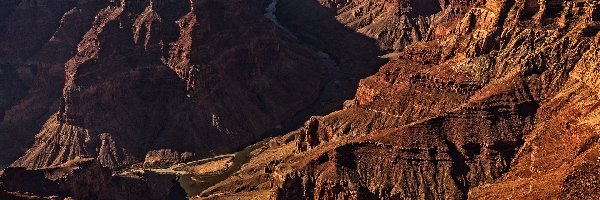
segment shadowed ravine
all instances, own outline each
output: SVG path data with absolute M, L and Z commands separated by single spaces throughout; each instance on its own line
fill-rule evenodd
M 355 89 L 348 86 L 341 88 L 340 82 L 351 80 L 359 80 L 364 76 L 359 73 L 346 73 L 340 68 L 339 63 L 332 59 L 333 56 L 321 50 L 315 50 L 321 61 L 327 68 L 327 82 L 321 90 L 318 99 L 310 106 L 306 109 L 298 113 L 287 121 L 282 127 L 276 128 L 264 135 L 269 137 L 282 135 L 301 126 L 310 117 L 317 114 L 325 114 L 342 107 L 344 94 L 349 97 Z M 189 197 L 197 196 L 207 189 L 228 178 L 232 175 L 239 171 L 241 167 L 249 161 L 251 152 L 262 147 L 265 142 L 270 139 L 266 139 L 245 148 L 242 151 L 231 154 L 221 155 L 183 164 L 183 166 L 191 165 L 195 165 L 221 158 L 233 156 L 233 164 L 224 171 L 220 171 L 215 174 L 201 175 L 197 175 L 181 170 L 181 165 L 175 166 L 167 170 L 156 169 L 152 171 L 179 174 L 179 182 L 186 191 Z M 295 38 L 299 38 L 295 34 L 279 22 L 276 15 L 276 9 L 278 0 L 272 0 L 265 9 L 265 17 L 278 27 Z

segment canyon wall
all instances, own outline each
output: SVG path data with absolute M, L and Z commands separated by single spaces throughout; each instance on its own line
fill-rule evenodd
M 443 27 L 442 23 L 429 29 L 447 30 L 445 37 L 434 37 L 410 44 L 396 53 L 388 55 L 391 60 L 374 75 L 360 81 L 355 98 L 346 102 L 343 109 L 322 117 L 313 117 L 300 129 L 270 141 L 261 149 L 254 152 L 254 157 L 237 174 L 205 191 L 198 199 L 232 199 L 248 196 L 276 199 L 483 199 L 510 198 L 520 199 L 543 198 L 588 199 L 598 198 L 597 175 L 600 168 L 598 131 L 596 121 L 598 98 L 594 88 L 600 38 L 599 3 L 591 1 L 524 1 L 498 0 L 466 3 L 451 27 Z M 343 10 L 345 3 L 332 5 L 321 1 L 324 7 Z M 336 19 L 342 23 L 350 19 L 339 15 Z M 359 1 L 367 5 L 378 5 L 367 1 Z M 385 39 L 379 38 L 380 44 L 384 44 Z M 375 15 L 385 12 L 370 12 Z
M 7 160 L 30 145 L 33 133 L 37 133 L 35 144 L 11 166 L 34 168 L 54 166 L 79 156 L 96 158 L 105 166 L 116 167 L 143 161 L 146 153 L 166 149 L 201 157 L 230 152 L 259 140 L 286 120 L 315 101 L 325 80 L 325 63 L 314 49 L 302 44 L 262 16 L 262 10 L 245 1 L 188 1 L 73 1 L 58 3 L 22 1 L 10 16 L 18 19 L 20 13 L 44 13 L 48 9 L 57 10 L 52 17 L 42 16 L 26 20 L 49 20 L 41 23 L 47 27 L 49 35 L 37 34 L 29 38 L 19 27 L 25 28 L 27 23 L 16 20 L 8 20 L 5 46 L 12 47 L 25 44 L 11 44 L 24 40 L 42 47 L 30 60 L 22 61 L 18 59 L 29 52 L 15 52 L 5 53 L 7 61 L 30 63 L 38 70 L 32 74 L 22 67 L 11 73 L 21 73 L 32 82 L 26 82 L 20 92 L 13 87 L 6 95 L 17 98 L 7 103 L 2 134 L 18 141 L 6 141 Z M 23 80 L 13 80 L 14 84 L 22 84 Z
M 66 1 L 54 4 L 41 0 L 10 0 L 0 3 L 0 98 L 0 112 L 4 118 L 0 125 L 0 160 L 7 163 L 17 160 L 0 175 L 0 197 L 28 197 L 24 195 L 79 197 L 101 194 L 98 198 L 126 198 L 130 189 L 134 198 L 181 196 L 181 189 L 171 176 L 127 170 L 133 164 L 160 168 L 238 150 L 274 133 L 285 133 L 259 144 L 239 170 L 191 199 L 413 199 L 599 199 L 600 164 L 598 67 L 600 60 L 600 2 L 590 0 L 356 0 L 341 1 L 321 0 L 228 0 Z M 105 177 L 99 184 L 76 189 L 60 187 L 56 180 L 89 183 L 86 170 L 102 171 L 125 170 Z M 47 191 L 29 191 L 45 183 L 54 187 Z M 36 180 L 32 184 L 16 181 L 14 177 L 30 177 Z M 32 25 L 40 28 L 34 33 L 27 27 Z M 72 178 L 55 179 L 56 174 Z

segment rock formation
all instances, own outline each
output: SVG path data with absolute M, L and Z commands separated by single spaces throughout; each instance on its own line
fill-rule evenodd
M 64 63 L 74 54 L 74 50 L 93 20 L 94 14 L 104 5 L 100 2 L 96 3 L 85 1 L 78 2 L 72 1 L 65 1 L 61 3 L 54 3 L 46 1 L 22 1 L 11 0 L 2 2 L 0 28 L 0 63 L 2 67 L 0 71 L 0 134 L 0 148 L 3 152 L 0 158 L 0 165 L 8 164 L 21 155 L 23 150 L 29 147 L 33 141 L 35 133 L 39 131 L 45 120 L 53 113 L 57 111 L 61 88 L 64 83 Z
M 100 163 L 92 159 L 75 159 L 56 167 L 37 170 L 28 170 L 24 168 L 7 168 L 0 177 L 0 189 L 8 196 L 13 196 L 5 199 L 20 198 L 47 199 L 54 199 L 70 197 L 77 199 L 97 199 L 101 192 L 106 191 L 109 185 L 111 173 L 110 169 L 101 166 Z
M 324 80 L 324 65 L 314 49 L 309 48 L 272 24 L 260 14 L 261 10 L 248 2 L 236 1 L 222 2 L 204 0 L 187 2 L 171 1 L 72 2 L 76 6 L 63 16 L 57 34 L 75 34 L 61 32 L 61 28 L 74 29 L 79 26 L 90 27 L 70 50 L 76 50 L 73 56 L 64 62 L 65 82 L 55 113 L 49 116 L 37 135 L 35 144 L 11 166 L 34 168 L 58 165 L 78 156 L 96 158 L 105 166 L 116 167 L 142 161 L 148 151 L 167 149 L 183 153 L 188 152 L 204 157 L 233 151 L 256 141 L 300 110 L 311 104 L 319 95 L 319 90 Z M 95 13 L 86 24 L 85 19 L 73 17 L 78 12 Z M 8 129 L 5 133 L 11 138 L 14 133 Z M 94 9 L 87 9 L 87 4 L 94 4 Z M 59 40 L 58 36 L 53 36 L 50 41 Z M 44 7 L 44 3 L 31 6 Z
M 7 153 L 0 159 L 10 161 L 32 142 L 35 133 L 35 143 L 0 176 L 0 198 L 37 198 L 64 197 L 109 199 L 182 198 L 182 189 L 174 176 L 141 170 L 136 168 L 167 168 L 177 164 L 235 151 L 274 133 L 284 133 L 232 156 L 232 168 L 211 174 L 215 179 L 195 199 L 596 199 L 600 198 L 600 108 L 599 73 L 600 59 L 600 2 L 593 0 L 356 0 L 347 1 L 315 0 L 228 0 L 66 1 L 62 4 L 52 4 L 43 0 L 8 0 L 0 4 L 0 98 L 0 111 L 5 117 L 0 125 L 0 150 Z M 102 174 L 119 169 L 102 177 L 97 184 L 89 184 L 89 170 Z M 25 28 L 27 23 L 40 27 L 40 34 L 33 34 Z M 60 183 L 83 182 L 85 187 L 68 187 Z M 27 13 L 40 13 L 37 18 L 22 17 Z M 47 190 L 37 189 L 40 183 L 52 186 Z M 77 165 L 81 157 L 90 165 Z M 23 182 L 18 176 L 36 181 Z
M 63 199 L 67 198 L 76 199 L 103 199 L 107 200 L 130 199 L 154 199 L 158 200 L 165 199 L 186 199 L 186 194 L 177 181 L 175 177 L 171 175 L 159 174 L 152 172 L 140 172 L 136 173 L 111 175 L 111 171 L 108 167 L 103 167 L 97 160 L 77 158 L 59 166 L 48 168 L 32 170 L 28 170 L 24 168 L 7 168 L 0 176 L 0 196 L 3 199 Z
M 509 198 L 522 199 L 541 198 L 598 199 L 597 175 L 600 169 L 598 132 L 595 118 L 599 101 L 594 88 L 600 41 L 598 14 L 600 3 L 592 1 L 498 1 L 464 3 L 469 6 L 452 27 L 445 27 L 441 24 L 433 29 L 449 31 L 444 38 L 425 38 L 423 42 L 408 45 L 396 54 L 389 54 L 391 60 L 374 75 L 361 81 L 354 99 L 345 103 L 344 109 L 322 117 L 312 117 L 302 128 L 267 143 L 237 174 L 205 191 L 199 198 L 218 199 L 237 198 L 247 196 L 280 199 L 483 199 Z M 330 7 L 339 8 L 345 6 L 338 4 Z

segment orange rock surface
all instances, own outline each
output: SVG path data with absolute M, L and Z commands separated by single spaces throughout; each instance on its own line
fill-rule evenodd
M 228 153 L 229 159 L 207 164 L 200 172 L 210 171 L 210 177 L 191 177 L 204 180 L 200 194 L 187 193 L 190 199 L 600 199 L 600 2 L 593 0 L 305 0 L 194 0 L 98 1 L 72 0 L 54 4 L 43 0 L 8 0 L 0 3 L 0 155 L 0 167 L 13 163 L 0 176 L 0 198 L 45 197 L 56 194 L 62 197 L 85 198 L 93 194 L 102 199 L 124 199 L 130 191 L 137 198 L 184 198 L 173 174 L 134 171 L 138 168 L 167 168 L 177 164 Z M 53 178 L 53 174 L 64 174 L 68 181 L 89 180 L 89 174 L 76 172 L 95 169 L 115 170 L 104 182 L 77 188 L 65 188 Z M 73 170 L 80 158 L 95 165 Z M 33 184 L 12 180 L 19 176 L 36 178 Z M 31 189 L 44 182 L 55 189 L 46 191 Z M 240 151 L 243 147 L 271 136 L 277 136 Z M 29 31 L 28 26 L 38 27 L 38 32 Z

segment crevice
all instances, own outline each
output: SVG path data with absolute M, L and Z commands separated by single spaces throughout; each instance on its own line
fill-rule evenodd
M 592 21 L 599 22 L 600 22 L 600 5 L 599 5 L 595 7 L 592 13 Z
M 496 144 L 490 145 L 488 148 L 497 152 L 504 158 L 509 161 L 513 159 L 516 154 L 519 148 L 524 144 L 524 140 L 520 139 L 518 141 L 512 142 L 499 142 Z
M 547 4 L 545 8 L 545 17 L 550 18 L 556 18 L 560 17 L 563 10 L 564 9 L 562 5 L 560 4 Z
M 600 141 L 600 136 L 593 136 L 585 141 L 581 148 L 579 149 L 577 154 L 578 156 L 584 153 L 590 149 L 595 143 L 599 143 Z
M 452 163 L 451 175 L 457 187 L 461 192 L 461 199 L 468 199 L 468 193 L 470 188 L 470 184 L 466 177 L 467 177 L 470 169 L 466 162 L 466 158 L 459 152 L 455 144 L 449 141 L 445 141 L 448 148 L 448 153 L 452 159 Z
M 467 156 L 470 161 L 474 160 L 476 156 L 478 156 L 481 152 L 481 148 L 482 148 L 480 144 L 474 143 L 469 143 L 462 146 L 463 149 L 466 150 Z
M 526 0 L 525 4 L 520 17 L 520 20 L 526 21 L 528 20 L 532 20 L 535 15 L 540 11 L 540 5 L 538 1 L 539 0 Z
M 336 166 L 340 166 L 348 168 L 352 170 L 357 170 L 357 165 L 356 161 L 357 157 L 354 153 L 356 148 L 352 144 L 348 144 L 337 148 L 335 150 L 335 156 L 333 156 L 333 160 L 336 165 Z
M 600 31 L 600 27 L 589 26 L 587 27 L 582 30 L 582 35 L 585 37 L 593 37 L 597 35 Z

